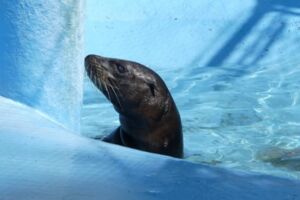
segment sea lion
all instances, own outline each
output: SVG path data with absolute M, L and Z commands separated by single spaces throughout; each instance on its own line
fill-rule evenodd
M 179 158 L 183 158 L 183 142 L 181 121 L 180 116 L 174 101 L 169 91 L 164 82 L 159 75 L 144 65 L 130 61 L 103 57 L 95 55 L 88 55 L 85 59 L 85 67 L 88 75 L 94 84 L 106 97 L 113 105 L 115 109 L 119 114 L 120 126 L 108 136 L 104 137 L 103 141 L 154 153 L 162 154 Z

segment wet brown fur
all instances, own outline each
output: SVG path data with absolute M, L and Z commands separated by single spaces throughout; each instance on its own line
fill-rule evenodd
M 117 59 L 107 58 L 95 55 L 90 55 L 85 58 L 85 64 L 86 70 L 90 78 L 97 88 L 102 91 L 104 95 L 108 98 L 114 106 L 115 110 L 119 113 L 120 125 L 117 129 L 108 136 L 104 137 L 103 141 L 121 145 L 145 151 L 167 155 L 180 158 L 183 158 L 183 142 L 181 122 L 180 116 L 173 99 L 168 89 L 162 79 L 152 70 L 138 63 L 130 61 Z

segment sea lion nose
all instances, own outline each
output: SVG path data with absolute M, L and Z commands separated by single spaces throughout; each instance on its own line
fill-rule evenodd
M 85 58 L 85 62 L 86 64 L 91 62 L 95 62 L 96 56 L 94 55 L 87 55 Z
M 105 59 L 106 58 L 97 55 L 89 54 L 91 55 L 87 55 L 85 58 L 85 65 L 90 64 L 88 65 L 100 63 L 104 61 Z
M 85 57 L 85 61 L 84 65 L 85 63 L 85 68 L 88 70 L 91 66 L 92 64 L 96 63 L 96 56 L 94 55 L 89 55 Z
M 85 61 L 92 61 L 96 62 L 96 60 L 104 60 L 105 58 L 101 56 L 92 54 L 90 54 L 85 57 Z

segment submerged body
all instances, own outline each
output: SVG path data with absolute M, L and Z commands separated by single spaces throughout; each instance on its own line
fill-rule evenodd
M 114 132 L 104 138 L 103 141 L 121 145 L 145 151 L 167 155 L 180 158 L 183 158 L 183 142 L 181 122 L 180 116 L 173 99 L 168 89 L 162 79 L 152 70 L 140 64 L 135 62 L 117 59 L 107 58 L 95 55 L 90 55 L 85 58 L 85 66 L 88 75 L 97 88 L 103 92 L 103 93 L 113 105 L 116 111 L 119 113 L 120 125 Z

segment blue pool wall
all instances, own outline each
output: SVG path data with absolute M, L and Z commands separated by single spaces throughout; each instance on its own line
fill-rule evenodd
M 242 1 L 236 0 L 227 1 L 223 0 L 209 1 L 211 0 L 191 1 L 178 0 L 174 1 L 170 0 L 158 1 L 145 0 L 141 1 L 135 0 L 128 1 L 116 0 L 106 0 L 102 1 L 91 0 L 87 2 L 86 35 L 86 52 L 99 54 L 112 57 L 124 58 L 141 62 L 155 69 L 173 69 L 200 66 L 218 67 L 233 66 L 243 69 L 254 69 L 259 66 L 278 64 L 292 64 L 299 63 L 300 59 L 296 52 L 300 51 L 300 10 L 300 2 L 293 0 L 246 0 Z
M 0 85 L 0 95 L 14 100 L 35 108 L 48 115 L 66 127 L 74 131 L 79 131 L 80 107 L 82 99 L 83 61 L 83 2 L 74 0 L 66 1 L 50 0 L 52 1 L 41 2 L 33 0 L 15 0 L 5 1 L 0 1 L 0 64 L 1 68 Z

